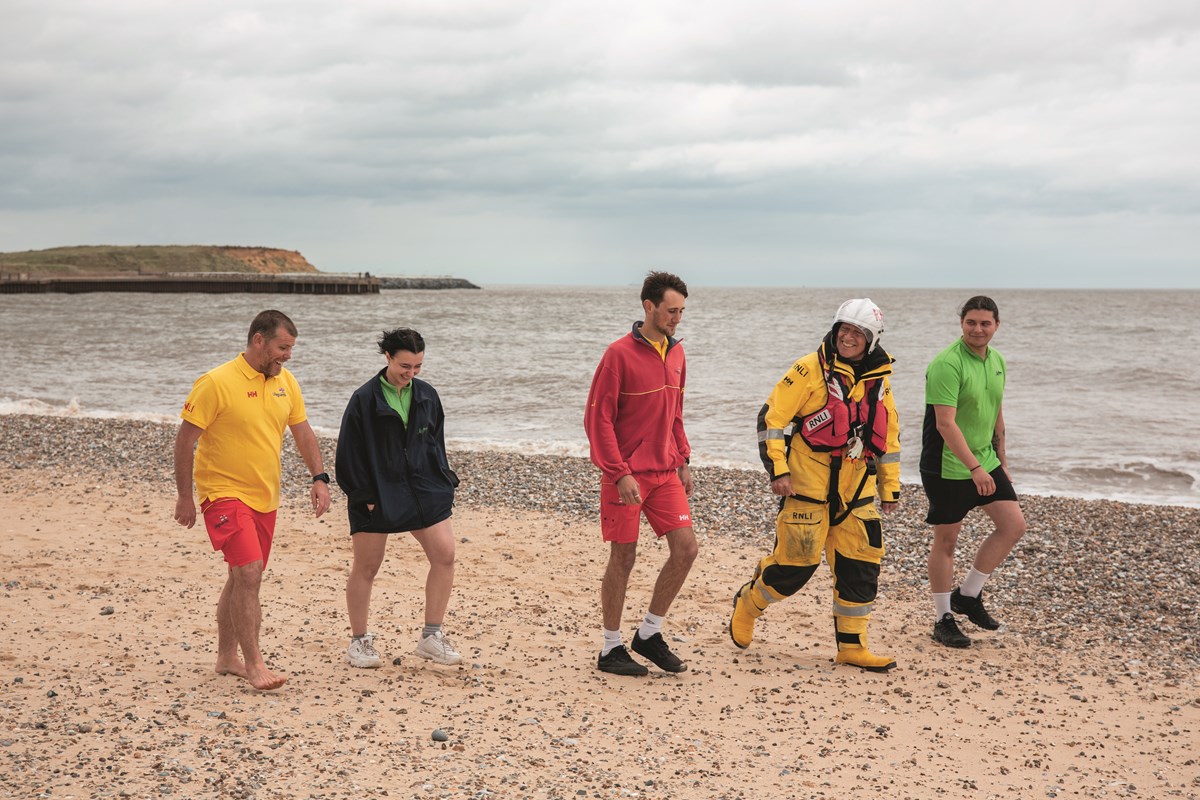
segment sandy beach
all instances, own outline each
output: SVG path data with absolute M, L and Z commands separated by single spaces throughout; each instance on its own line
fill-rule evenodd
M 731 596 L 770 547 L 772 502 L 761 474 L 697 467 L 694 513 L 702 551 L 663 631 L 690 670 L 628 679 L 598 673 L 600 575 L 607 556 L 596 517 L 597 473 L 582 459 L 480 452 L 450 454 L 463 483 L 454 519 L 459 565 L 446 629 L 466 658 L 456 668 L 433 665 L 412 654 L 420 626 L 424 563 L 411 537 L 395 537 L 376 584 L 371 623 L 386 666 L 357 671 L 343 662 L 348 633 L 343 593 L 350 558 L 343 496 L 320 521 L 305 509 L 307 476 L 289 440 L 285 452 L 284 502 L 263 590 L 263 647 L 270 667 L 290 677 L 279 692 L 258 693 L 238 678 L 214 674 L 215 605 L 225 568 L 201 529 L 174 525 L 170 449 L 175 427 L 139 421 L 2 415 L 0 421 L 0 783 L 5 797 L 458 798 L 910 798 L 1200 798 L 1200 589 L 1200 509 L 1022 496 L 1031 531 L 988 587 L 990 609 L 1007 624 L 994 634 L 964 625 L 973 647 L 955 652 L 934 644 L 924 574 L 928 537 L 920 488 L 907 486 L 901 512 L 884 523 L 888 548 L 871 642 L 900 663 L 889 675 L 835 666 L 828 572 L 762 618 L 750 650 L 736 650 L 725 633 Z M 647 536 L 632 578 L 624 625 L 627 635 L 641 617 L 665 549 Z M 981 515 L 971 517 L 961 543 L 969 548 L 983 530 Z

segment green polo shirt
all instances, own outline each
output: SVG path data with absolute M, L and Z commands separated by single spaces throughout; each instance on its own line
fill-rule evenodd
M 385 400 L 389 406 L 398 413 L 404 424 L 408 424 L 412 395 L 412 384 L 411 380 L 403 389 L 398 389 L 387 381 L 385 377 L 379 376 Z
M 993 445 L 996 423 L 1000 412 L 1006 379 L 1006 364 L 1002 355 L 992 347 L 988 348 L 986 358 L 981 358 L 960 338 L 936 356 L 927 367 L 925 393 L 926 407 L 921 460 L 922 471 L 939 473 L 945 479 L 971 479 L 970 469 L 956 457 L 937 432 L 933 405 L 953 406 L 956 410 L 955 421 L 972 452 L 986 471 L 990 472 L 1001 464 Z

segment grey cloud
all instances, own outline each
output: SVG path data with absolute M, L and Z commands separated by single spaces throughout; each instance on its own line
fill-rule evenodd
M 252 231 L 255 218 L 283 245 L 333 254 L 350 245 L 323 218 L 419 219 L 428 231 L 468 230 L 481 247 L 427 245 L 421 257 L 466 267 L 497 252 L 486 244 L 512 230 L 525 232 L 512 246 L 546 249 L 516 260 L 584 264 L 592 247 L 612 259 L 668 249 L 705 261 L 703 250 L 740 246 L 754 262 L 773 266 L 805 246 L 838 263 L 940 259 L 988 238 L 999 218 L 1016 250 L 1052 246 L 1086 251 L 1105 237 L 1074 243 L 1061 221 L 1072 219 L 1145 242 L 1111 214 L 1165 230 L 1164 259 L 1176 259 L 1188 240 L 1174 220 L 1196 214 L 1200 168 L 1197 158 L 1200 10 L 1188 3 L 850 3 L 824 7 L 771 3 L 330 3 L 123 2 L 88 4 L 11 2 L 0 37 L 0 233 L 13 250 L 35 245 L 30 230 L 72 230 L 53 221 L 70 219 L 83 239 L 35 244 L 83 243 L 104 232 L 142 241 L 137 223 L 165 239 L 193 229 L 210 237 Z M 352 246 L 358 260 L 410 246 L 392 224 L 362 231 Z M 138 214 L 89 214 L 88 209 L 123 207 Z

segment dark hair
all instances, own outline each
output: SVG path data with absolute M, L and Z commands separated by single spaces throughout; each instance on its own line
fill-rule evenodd
M 414 353 L 424 353 L 425 345 L 424 339 L 417 331 L 407 328 L 398 328 L 384 331 L 378 341 L 379 353 L 387 355 L 393 355 L 397 352 L 402 350 Z
M 990 297 L 979 295 L 970 298 L 962 307 L 960 313 L 960 322 L 964 319 L 968 312 L 975 310 L 984 310 L 992 313 L 995 322 L 999 323 L 999 314 L 997 305 Z
M 656 306 L 661 304 L 666 290 L 670 289 L 679 292 L 684 298 L 688 296 L 687 287 L 683 280 L 673 274 L 660 271 L 652 271 L 647 274 L 642 288 L 641 295 L 641 301 L 649 300 Z
M 271 341 L 277 334 L 279 327 L 284 328 L 288 335 L 294 337 L 298 336 L 296 327 L 290 318 L 282 312 L 275 310 L 264 310 L 257 315 L 251 323 L 247 338 L 247 345 L 251 344 L 256 334 L 262 334 L 265 341 Z

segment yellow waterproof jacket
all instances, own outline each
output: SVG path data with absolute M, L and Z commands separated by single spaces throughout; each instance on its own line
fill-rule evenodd
M 838 490 L 842 507 L 872 508 L 876 492 L 883 502 L 896 502 L 899 496 L 900 450 L 898 418 L 888 376 L 892 373 L 892 358 L 880 348 L 867 355 L 855 370 L 854 366 L 838 358 L 831 338 L 827 337 L 820 351 L 811 353 L 795 362 L 773 389 L 758 417 L 760 457 L 771 478 L 777 478 L 790 473 L 794 496 L 824 503 L 829 493 L 832 453 L 812 450 L 799 433 L 791 436 L 792 422 L 821 410 L 828 403 L 828 391 L 821 361 L 822 353 L 835 372 L 844 377 L 852 401 L 862 400 L 869 381 L 883 380 L 882 404 L 888 415 L 886 453 L 876 458 L 876 476 L 868 473 L 868 451 L 855 460 L 843 455 L 838 476 Z M 860 483 L 863 487 L 856 502 L 852 502 Z

